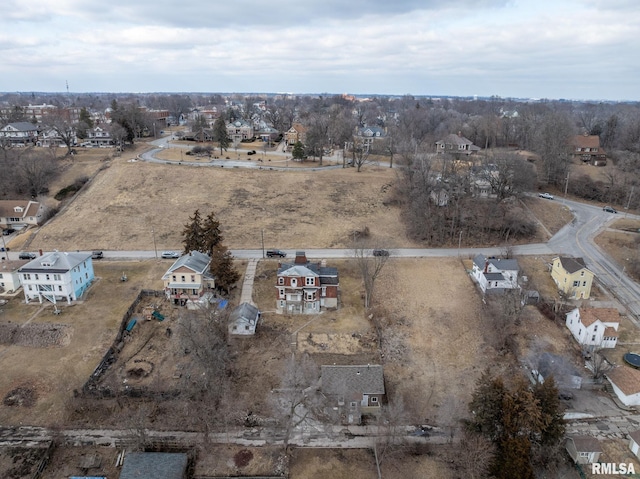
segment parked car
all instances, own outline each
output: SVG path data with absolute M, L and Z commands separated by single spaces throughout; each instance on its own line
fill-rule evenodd
M 4 229 L 2 234 L 6 236 L 7 236 L 15 232 L 15 229 L 11 228 L 6 228 L 8 229 Z
M 167 259 L 176 259 L 180 257 L 179 253 L 172 251 L 165 251 L 161 253 L 161 257 Z
M 554 196 L 550 194 L 545 192 L 546 193 L 539 193 L 539 197 L 552 200 L 554 199 Z
M 92 259 L 101 259 L 104 257 L 102 251 L 93 251 L 92 254 Z
M 27 252 L 21 252 L 18 257 L 22 260 L 29 260 L 37 258 L 35 253 Z
M 617 214 L 617 210 L 616 210 L 610 206 L 605 206 L 604 208 L 603 206 L 603 211 L 610 213 L 612 213 Z
M 0 252 L 10 251 L 10 248 L 7 247 L 5 250 L 5 247 L 0 247 Z
M 270 258 L 275 257 L 279 257 L 283 258 L 286 257 L 286 253 L 280 250 L 275 249 L 271 249 L 266 251 L 266 256 Z
M 388 250 L 382 249 L 374 249 L 372 252 L 373 256 L 389 256 L 390 254 Z

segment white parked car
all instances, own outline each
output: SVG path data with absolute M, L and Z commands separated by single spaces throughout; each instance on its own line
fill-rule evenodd
M 161 257 L 167 259 L 176 259 L 180 257 L 179 253 L 178 253 L 174 251 L 165 251 L 161 253 Z
M 545 192 L 546 193 L 539 193 L 539 197 L 552 200 L 554 199 L 554 196 L 550 194 Z

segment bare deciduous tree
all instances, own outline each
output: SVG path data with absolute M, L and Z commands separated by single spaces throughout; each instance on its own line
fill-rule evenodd
M 359 271 L 363 281 L 365 292 L 364 304 L 367 309 L 371 306 L 373 299 L 375 282 L 381 273 L 389 258 L 388 252 L 384 249 L 382 254 L 376 255 L 371 254 L 371 250 L 365 240 L 359 240 L 354 246 L 354 253 Z

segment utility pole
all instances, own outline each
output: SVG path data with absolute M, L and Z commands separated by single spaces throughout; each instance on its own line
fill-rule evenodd
M 155 232 L 153 226 L 152 228 L 152 233 L 154 248 L 155 255 L 155 259 L 158 259 L 157 249 L 155 236 Z
M 262 252 L 262 257 L 264 260 L 265 256 L 264 238 L 264 229 L 261 230 L 261 234 Z
M 461 242 L 462 234 L 462 229 L 459 233 L 459 237 L 458 250 L 458 257 L 460 257 Z
M 632 184 L 628 199 L 627 204 L 625 208 L 625 219 L 627 216 L 634 189 L 634 187 Z
M 563 201 L 563 205 L 565 204 L 566 196 L 567 196 L 568 186 L 569 176 L 569 172 L 567 172 L 567 176 L 566 176 L 564 194 Z

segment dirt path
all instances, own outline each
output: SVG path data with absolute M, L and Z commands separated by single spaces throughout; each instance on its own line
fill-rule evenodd
M 253 286 L 257 264 L 257 259 L 251 259 L 248 263 L 244 277 L 241 295 L 240 300 L 240 304 L 247 302 L 251 304 L 255 304 L 252 299 Z

